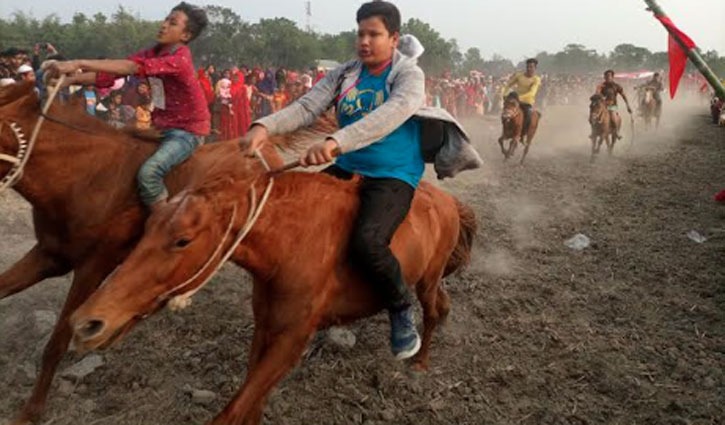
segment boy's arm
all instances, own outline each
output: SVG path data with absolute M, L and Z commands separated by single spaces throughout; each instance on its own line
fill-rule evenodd
M 138 69 L 138 65 L 134 62 L 130 60 L 82 60 L 60 61 L 52 61 L 46 62 L 45 66 L 46 72 L 50 72 L 51 76 L 56 77 L 65 74 L 72 74 L 81 70 L 85 73 L 96 73 L 100 72 L 117 75 L 131 75 L 136 73 Z
M 514 84 L 518 81 L 518 77 L 519 77 L 518 73 L 514 73 L 514 74 L 504 86 L 502 90 L 502 96 L 506 96 Z
M 94 72 L 86 72 L 67 76 L 64 83 L 64 86 L 77 85 L 96 85 L 97 74 Z M 56 84 L 53 81 L 51 85 Z
M 78 60 L 79 64 L 78 68 L 83 70 L 85 72 L 102 72 L 121 76 L 132 75 L 138 72 L 138 66 L 136 62 L 125 59 L 109 59 L 107 60 Z

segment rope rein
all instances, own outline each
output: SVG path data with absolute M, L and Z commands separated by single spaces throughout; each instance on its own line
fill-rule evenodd
M 219 255 L 231 232 L 236 218 L 237 204 L 233 206 L 233 212 L 224 236 L 214 252 L 200 269 L 193 276 L 160 296 L 157 301 L 162 302 L 170 297 L 170 295 L 191 284 L 206 273 L 208 269 L 213 268 L 201 284 L 190 290 L 170 298 L 167 305 L 171 311 L 178 311 L 191 305 L 191 298 L 209 282 L 236 250 L 250 232 L 260 216 L 270 196 L 274 183 L 274 177 L 270 177 L 261 199 L 257 205 L 257 195 L 254 182 L 253 181 L 248 192 L 250 205 L 247 219 L 235 238 L 230 247 L 222 257 L 216 263 L 215 258 Z M 255 150 L 255 155 L 267 170 L 271 170 L 261 154 Z

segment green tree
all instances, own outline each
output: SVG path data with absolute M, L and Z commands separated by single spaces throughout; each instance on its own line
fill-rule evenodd
M 334 35 L 330 34 L 323 34 L 319 35 L 318 42 L 320 46 L 320 59 L 332 59 L 342 63 L 351 59 L 354 58 L 355 54 L 357 34 L 357 30 L 351 30 Z
M 425 72 L 431 75 L 438 75 L 448 70 L 453 71 L 461 60 L 461 55 L 455 40 L 446 40 L 435 30 L 427 23 L 414 18 L 411 18 L 407 23 L 403 25 L 402 32 L 416 36 L 425 48 L 425 52 L 419 60 L 419 64 Z
M 507 74 L 512 72 L 516 69 L 511 60 L 507 59 L 499 54 L 494 54 L 490 60 L 484 61 L 484 70 L 493 75 L 499 76 Z
M 485 66 L 484 60 L 481 56 L 479 48 L 472 47 L 467 50 L 463 57 L 462 68 L 462 72 L 467 74 L 471 71 L 476 70 L 483 70 Z
M 630 44 L 621 44 L 616 46 L 610 55 L 610 66 L 619 71 L 635 71 L 645 68 L 650 63 L 652 54 L 648 49 Z
M 319 47 L 317 37 L 312 33 L 306 32 L 297 27 L 296 23 L 286 18 L 276 18 L 274 19 L 262 19 L 259 23 L 252 26 L 254 37 L 252 56 L 258 60 L 256 62 L 264 66 L 280 66 L 290 68 L 302 68 L 312 66 L 315 59 L 319 57 L 321 51 Z

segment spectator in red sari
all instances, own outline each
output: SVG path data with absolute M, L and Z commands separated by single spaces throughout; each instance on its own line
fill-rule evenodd
M 237 125 L 236 132 L 238 137 L 245 135 L 251 123 L 251 109 L 250 107 L 251 91 L 249 86 L 245 84 L 245 78 L 243 72 L 237 71 L 232 78 L 232 87 L 231 89 L 233 109 L 235 114 L 234 119 Z
M 210 79 L 207 72 L 204 68 L 199 68 L 197 72 L 199 81 L 207 103 L 207 105 L 211 105 L 214 101 L 214 90 Z

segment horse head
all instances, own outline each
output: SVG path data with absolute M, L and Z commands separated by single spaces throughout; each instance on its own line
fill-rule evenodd
M 502 121 L 504 125 L 508 124 L 512 121 L 521 113 L 519 104 L 518 95 L 514 92 L 513 92 L 507 96 L 504 103 L 502 115 Z
M 603 96 L 599 94 L 595 94 L 590 97 L 590 105 L 589 109 L 590 111 L 589 118 L 589 122 L 592 124 L 600 122 L 603 115 L 606 110 L 606 107 Z
M 83 351 L 107 347 L 119 340 L 139 321 L 161 309 L 174 296 L 196 290 L 203 282 L 206 275 L 188 281 L 210 259 L 209 255 L 222 241 L 225 230 L 214 207 L 203 196 L 187 193 L 176 197 L 149 217 L 143 237 L 127 259 L 89 299 L 72 314 L 71 321 L 76 346 Z M 227 220 L 231 219 L 231 210 L 227 210 Z
M 650 87 L 646 87 L 644 93 L 644 98 L 645 104 L 650 105 L 654 100 L 654 88 Z
M 248 164 L 253 161 L 242 157 L 236 149 L 236 156 L 220 160 L 231 164 L 236 162 L 237 176 L 217 172 L 215 177 L 203 179 L 202 186 L 183 191 L 153 213 L 147 221 L 143 237 L 127 258 L 97 291 L 75 311 L 70 320 L 76 346 L 81 351 L 105 348 L 120 340 L 139 321 L 153 314 L 168 304 L 170 308 L 186 306 L 190 297 L 212 277 L 224 261 L 224 254 L 233 249 L 234 237 L 231 232 L 236 222 L 242 222 L 254 209 L 254 176 L 245 175 L 253 170 Z M 239 198 L 246 191 L 251 194 L 248 206 Z

